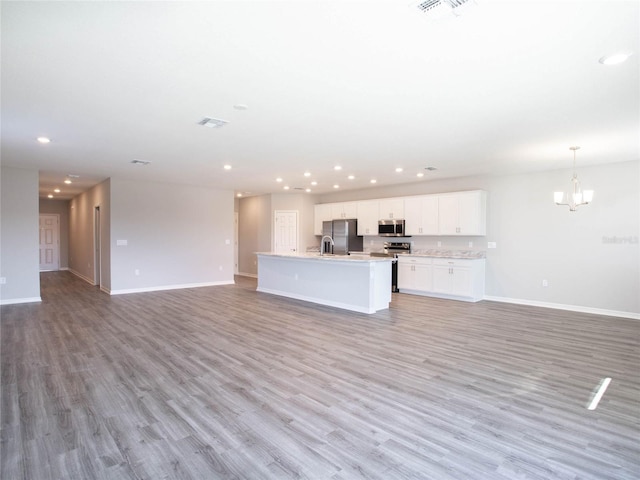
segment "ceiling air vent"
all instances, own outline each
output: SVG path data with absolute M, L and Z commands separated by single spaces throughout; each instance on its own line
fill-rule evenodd
M 136 165 L 147 165 L 151 163 L 150 161 L 146 161 L 137 159 L 135 159 L 130 162 L 130 163 Z
M 456 16 L 460 16 L 469 8 L 477 4 L 477 0 L 426 0 L 415 3 L 416 7 L 431 19 L 438 19 L 448 17 L 452 15 Z
M 205 126 L 211 128 L 220 128 L 229 123 L 228 121 L 221 119 L 213 118 L 209 117 L 205 117 L 197 123 L 200 125 Z

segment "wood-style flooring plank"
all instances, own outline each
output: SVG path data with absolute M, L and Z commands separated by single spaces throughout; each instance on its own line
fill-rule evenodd
M 42 303 L 1 306 L 1 408 L 0 479 L 310 479 L 314 480 L 381 479 L 494 480 L 535 479 L 632 480 L 640 477 L 640 321 L 489 302 L 467 303 L 394 293 L 390 310 L 366 315 L 256 292 L 256 280 L 238 277 L 234 285 L 110 297 L 67 272 L 42 273 Z M 585 409 L 603 376 L 614 379 L 596 411 Z

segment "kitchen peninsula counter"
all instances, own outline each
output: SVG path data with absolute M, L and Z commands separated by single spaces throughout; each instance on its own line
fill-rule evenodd
M 321 255 L 315 253 L 286 254 L 267 252 L 258 252 L 258 291 L 369 314 L 388 308 L 391 298 L 391 270 L 392 258 L 371 257 L 367 255 Z

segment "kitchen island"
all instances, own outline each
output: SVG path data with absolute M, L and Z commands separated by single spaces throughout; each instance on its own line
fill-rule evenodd
M 258 291 L 369 314 L 388 308 L 391 300 L 391 271 L 392 259 L 371 257 L 367 255 L 319 255 L 319 253 L 293 254 L 264 253 L 258 253 Z

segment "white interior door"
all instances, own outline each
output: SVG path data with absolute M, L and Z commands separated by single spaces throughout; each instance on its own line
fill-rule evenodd
M 55 271 L 59 270 L 59 217 L 55 214 L 41 214 L 39 217 L 39 244 L 40 266 L 40 271 Z
M 275 228 L 274 249 L 276 253 L 293 253 L 298 251 L 298 211 L 275 211 Z

